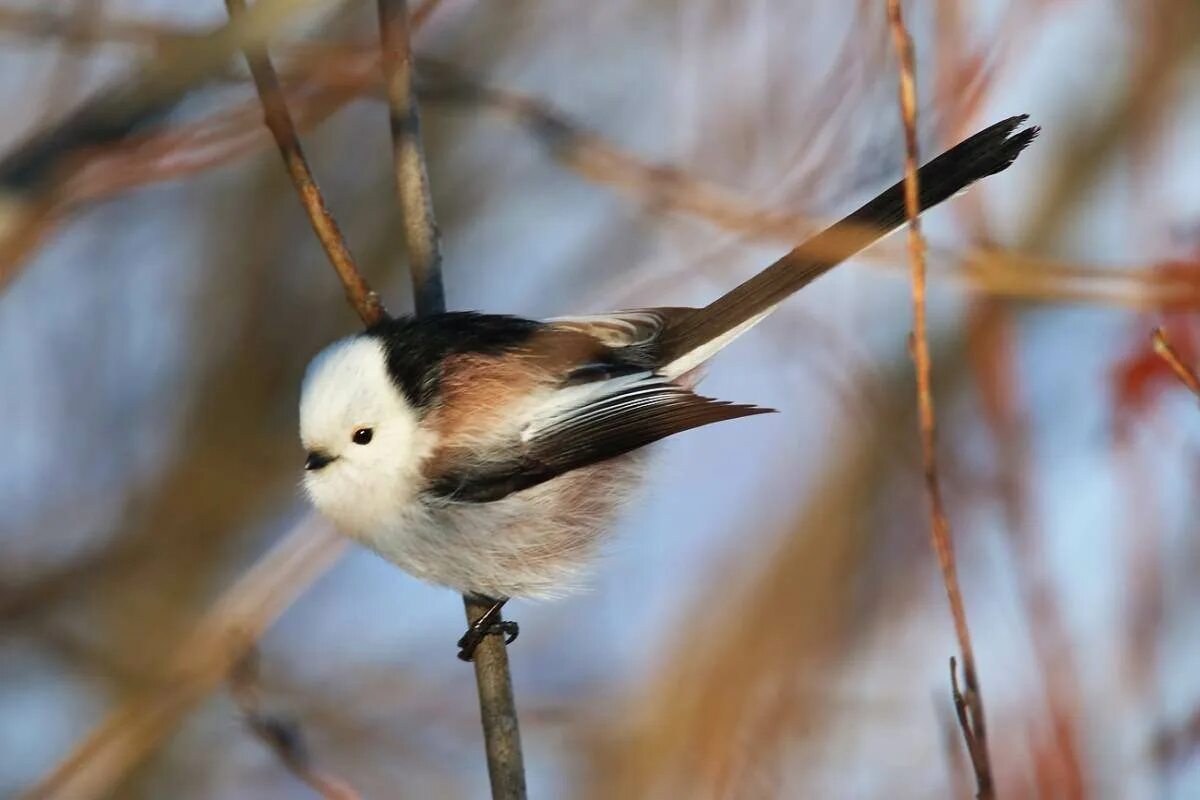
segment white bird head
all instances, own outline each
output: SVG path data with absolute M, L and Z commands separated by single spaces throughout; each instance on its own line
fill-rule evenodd
M 389 374 L 385 347 L 377 337 L 360 334 L 333 343 L 316 356 L 309 365 L 302 385 L 300 405 L 300 437 L 307 454 L 303 484 L 314 505 L 346 533 L 359 539 L 393 523 L 413 499 L 420 485 L 420 466 L 432 449 L 431 436 L 420 427 L 419 415 Z

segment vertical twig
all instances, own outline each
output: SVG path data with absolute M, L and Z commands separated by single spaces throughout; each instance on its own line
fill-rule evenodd
M 473 660 L 475 671 L 491 788 L 494 800 L 525 800 L 526 790 L 519 726 L 504 636 L 486 636 L 476 649 Z M 490 604 L 464 595 L 464 602 L 468 624 L 473 624 L 489 609 Z
M 389 105 L 397 187 L 410 266 L 416 314 L 423 315 L 445 311 L 438 227 L 435 220 L 420 133 L 419 114 L 413 84 L 413 61 L 410 43 L 411 27 L 405 0 L 378 0 L 384 80 Z M 504 636 L 487 636 L 474 653 L 474 663 L 492 795 L 496 800 L 525 800 L 526 790 L 518 721 Z M 468 623 L 475 623 L 489 607 L 465 595 L 464 602 Z
M 441 273 L 440 237 L 434 214 L 421 137 L 419 114 L 413 83 L 413 61 L 410 46 L 410 24 L 405 0 L 379 0 L 379 10 L 384 81 L 389 107 L 397 190 L 402 212 L 402 221 L 413 286 L 415 310 L 419 316 L 445 311 L 445 304 Z
M 906 139 L 905 192 L 914 312 L 914 328 L 911 343 L 918 385 L 918 409 L 924 479 L 932 518 L 931 538 L 940 566 L 963 662 L 964 691 L 960 691 L 957 680 L 955 659 L 951 658 L 951 682 L 956 711 L 975 773 L 978 798 L 994 798 L 995 792 L 986 741 L 986 727 L 974 656 L 957 571 L 949 523 L 944 510 L 936 461 L 936 423 L 931 387 L 931 369 L 927 338 L 924 243 L 919 222 L 918 150 L 916 127 L 916 84 L 912 41 L 903 23 L 900 0 L 885 0 L 893 39 L 899 61 L 899 94 Z
M 1181 382 L 1187 388 L 1200 399 L 1200 379 L 1195 371 L 1184 363 L 1175 348 L 1171 345 L 1163 328 L 1159 327 L 1152 332 L 1152 341 L 1154 349 L 1157 355 L 1164 360 Z

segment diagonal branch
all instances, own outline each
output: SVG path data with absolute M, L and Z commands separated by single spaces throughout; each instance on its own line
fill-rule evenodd
M 263 109 L 264 122 L 275 140 L 295 189 L 322 247 L 345 289 L 347 299 L 367 327 L 387 317 L 377 292 L 373 291 L 359 270 L 339 228 L 325 202 L 305 157 L 276 72 L 270 61 L 266 45 L 256 48 L 246 48 L 245 54 Z M 231 20 L 238 20 L 247 12 L 244 0 L 225 0 Z
M 389 105 L 398 198 L 400 203 L 417 315 L 445 312 L 439 234 L 434 215 L 420 132 L 419 112 L 413 81 L 413 56 L 410 44 L 410 22 L 405 0 L 378 0 L 384 82 Z M 496 800 L 525 800 L 526 790 L 519 727 L 504 636 L 487 636 L 475 651 L 474 663 L 492 794 Z M 468 623 L 473 624 L 488 610 L 488 604 L 469 596 L 463 596 Z
M 925 292 L 926 284 L 925 248 L 919 222 L 918 149 L 916 127 L 916 84 L 912 41 L 903 23 L 900 0 L 886 0 L 887 10 L 899 63 L 899 94 L 906 140 L 905 185 L 906 211 L 909 223 L 908 244 L 911 265 L 914 326 L 911 342 L 918 387 L 918 410 L 924 478 L 932 519 L 931 538 L 940 566 L 962 656 L 965 691 L 959 691 L 953 658 L 951 662 L 952 691 L 957 714 L 975 773 L 978 799 L 994 798 L 995 792 L 987 748 L 985 721 L 974 656 L 957 570 L 949 522 L 944 509 L 936 459 L 936 422 L 931 386 L 931 364 L 928 346 Z

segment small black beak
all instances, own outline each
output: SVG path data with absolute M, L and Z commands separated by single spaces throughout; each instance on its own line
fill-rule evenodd
M 319 470 L 331 463 L 335 458 L 320 450 L 314 450 L 307 453 L 304 469 L 308 471 Z

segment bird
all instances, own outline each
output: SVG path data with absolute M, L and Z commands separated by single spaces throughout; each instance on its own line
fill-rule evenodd
M 704 308 L 658 307 L 540 320 L 471 311 L 390 318 L 325 347 L 310 361 L 300 389 L 300 441 L 306 452 L 302 484 L 313 505 L 341 531 L 417 578 L 480 599 L 489 609 L 459 640 L 459 657 L 469 661 L 485 635 L 517 636 L 517 623 L 499 617 L 509 598 L 555 598 L 579 588 L 617 514 L 649 470 L 648 447 L 669 436 L 705 425 L 768 413 L 772 409 L 708 398 L 695 391 L 701 368 L 725 346 L 771 313 L 781 302 L 841 262 L 900 227 L 907 219 L 903 179 Z M 918 169 L 919 211 L 935 206 L 979 180 L 1008 168 L 1039 132 L 1023 114 L 1001 121 L 964 140 Z

